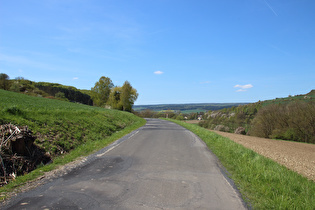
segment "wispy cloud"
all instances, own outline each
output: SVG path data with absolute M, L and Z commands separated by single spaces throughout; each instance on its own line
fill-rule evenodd
M 268 4 L 266 0 L 264 0 L 265 3 L 272 12 L 277 16 L 279 15 L 275 12 L 275 11 L 271 6 L 269 3 Z
M 164 73 L 165 72 L 159 71 L 155 71 L 154 74 L 159 75 Z
M 200 82 L 200 84 L 208 84 L 212 82 L 210 81 L 204 81 Z
M 237 92 L 241 92 L 246 91 L 254 86 L 250 84 L 246 84 L 248 85 L 235 85 L 234 88 L 239 88 L 239 89 L 235 91 Z
M 78 80 L 79 78 L 78 77 L 74 77 L 73 80 Z

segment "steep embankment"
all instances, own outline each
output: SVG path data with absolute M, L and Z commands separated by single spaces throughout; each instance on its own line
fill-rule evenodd
M 53 159 L 61 155 L 66 154 L 79 146 L 92 142 L 97 147 L 106 145 L 106 139 L 114 133 L 132 127 L 134 129 L 144 124 L 144 120 L 130 113 L 115 110 L 111 110 L 84 105 L 75 103 L 30 96 L 8 91 L 0 90 L 0 125 L 11 123 L 17 126 L 27 126 L 35 138 L 34 144 L 40 148 Z M 3 177 L 3 170 L 0 169 L 1 173 Z M 93 151 L 93 147 L 88 149 Z M 107 144 L 110 143 L 108 139 Z M 5 152 L 1 150 L 1 153 Z

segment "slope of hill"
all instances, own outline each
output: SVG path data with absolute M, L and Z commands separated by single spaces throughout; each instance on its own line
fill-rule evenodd
M 116 110 L 112 110 L 58 100 L 54 100 L 40 97 L 35 97 L 0 89 L 0 124 L 7 124 L 11 123 L 17 126 L 27 126 L 32 131 L 35 138 L 35 144 L 53 159 L 58 156 L 68 153 L 80 145 L 93 141 L 96 145 L 98 141 L 102 141 L 116 132 L 132 126 L 142 126 L 146 121 L 132 114 Z M 4 134 L 3 138 L 9 137 Z
M 22 93 L 27 95 L 43 97 L 62 100 L 67 101 L 75 102 L 90 105 L 94 105 L 91 96 L 89 95 L 90 91 L 86 90 L 80 90 L 76 88 L 71 86 L 67 86 L 56 83 L 40 82 L 35 82 L 21 78 L 11 80 L 7 81 L 9 88 L 7 89 L 15 92 Z
M 238 127 L 243 127 L 243 133 L 266 138 L 272 138 L 297 141 L 312 143 L 315 143 L 315 122 L 314 118 L 315 114 L 315 91 L 313 90 L 307 94 L 304 94 L 271 100 L 261 101 L 241 106 L 222 109 L 223 110 L 209 111 L 204 117 L 204 121 L 199 123 L 202 127 L 228 132 L 234 132 Z

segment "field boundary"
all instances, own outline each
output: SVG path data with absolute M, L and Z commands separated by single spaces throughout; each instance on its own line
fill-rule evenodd
M 271 159 L 284 166 L 306 177 L 311 180 L 315 181 L 315 145 L 298 142 L 287 141 L 281 140 L 276 140 L 257 137 L 252 136 L 248 136 L 224 132 L 211 130 L 211 131 L 228 138 L 233 141 L 244 146 L 245 147 L 254 151 L 261 155 Z

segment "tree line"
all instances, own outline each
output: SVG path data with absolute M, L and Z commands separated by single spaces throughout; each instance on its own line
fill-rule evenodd
M 80 90 L 74 87 L 70 86 L 65 86 L 57 83 L 39 82 L 35 82 L 27 80 L 22 77 L 18 77 L 11 81 L 8 74 L 0 73 L 0 89 L 18 92 L 34 96 L 40 96 L 48 98 L 57 99 L 61 100 L 74 102 L 101 107 L 121 110 L 131 112 L 134 104 L 138 96 L 137 90 L 133 88 L 129 82 L 126 80 L 122 86 L 115 86 L 110 78 L 103 76 L 96 82 L 94 87 L 91 88 L 91 90 Z
M 131 112 L 132 111 L 132 107 L 138 96 L 137 90 L 132 87 L 131 84 L 127 81 L 124 82 L 123 86 L 115 86 L 110 78 L 104 76 L 103 75 L 91 90 L 91 95 L 93 100 L 93 104 L 96 106 L 103 107 L 109 106 L 111 108 L 119 110 Z

